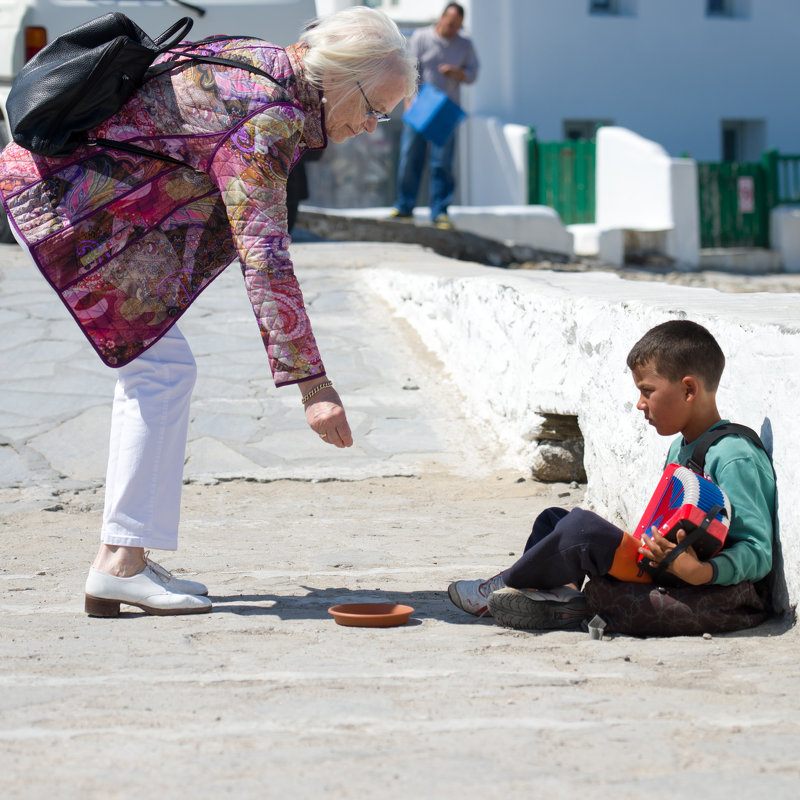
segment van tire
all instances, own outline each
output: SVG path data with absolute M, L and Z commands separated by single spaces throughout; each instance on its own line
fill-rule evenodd
M 12 233 L 10 224 L 6 215 L 4 207 L 0 203 L 0 243 L 5 244 L 12 244 L 16 241 Z M 8 137 L 6 131 L 5 121 L 0 118 L 0 151 L 8 144 Z

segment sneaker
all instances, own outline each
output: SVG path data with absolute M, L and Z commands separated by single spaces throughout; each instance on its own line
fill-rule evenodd
M 451 583 L 448 588 L 448 594 L 450 599 L 456 606 L 465 611 L 476 616 L 491 616 L 487 606 L 487 599 L 493 591 L 504 588 L 505 584 L 501 573 L 487 580 L 462 580 Z
M 438 229 L 447 230 L 452 230 L 454 227 L 448 215 L 446 214 L 439 214 L 434 220 L 434 224 Z
M 388 218 L 388 219 L 396 221 L 405 222 L 413 221 L 413 214 L 409 214 L 401 212 L 397 209 L 393 209 Z
M 580 629 L 582 621 L 587 617 L 587 604 L 583 593 L 565 586 L 547 590 L 522 590 L 506 587 L 492 592 L 487 599 L 488 609 L 498 623 L 507 627 L 518 629 L 552 630 L 557 629 Z

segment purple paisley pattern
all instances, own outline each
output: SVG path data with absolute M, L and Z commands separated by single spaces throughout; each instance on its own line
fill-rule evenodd
M 67 158 L 49 159 L 34 155 L 11 143 L 0 156 L 0 191 L 10 219 L 27 244 L 34 261 L 61 298 L 106 365 L 122 366 L 157 341 L 226 267 L 237 258 L 277 386 L 325 373 L 289 256 L 284 183 L 302 151 L 327 145 L 318 93 L 302 80 L 302 48 L 279 48 L 259 40 L 226 39 L 204 44 L 200 52 L 248 62 L 268 72 L 285 85 L 285 95 L 267 79 L 240 69 L 193 62 L 149 80 L 117 114 L 90 133 L 97 136 L 126 141 L 187 161 L 194 169 L 140 156 L 84 146 Z

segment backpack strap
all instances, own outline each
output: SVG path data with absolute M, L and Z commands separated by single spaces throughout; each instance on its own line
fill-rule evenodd
M 194 169 L 189 163 L 175 158 L 171 156 L 134 145 L 127 142 L 108 139 L 100 137 L 98 138 L 91 137 L 86 139 L 85 143 L 90 146 L 102 147 L 106 149 L 134 154 L 156 159 L 177 165 Z
M 704 475 L 705 460 L 708 449 L 719 439 L 732 434 L 742 435 L 748 438 L 758 447 L 766 453 L 766 449 L 757 433 L 749 427 L 735 423 L 724 423 L 700 436 L 697 441 L 686 466 L 700 475 Z
M 164 52 L 182 41 L 193 25 L 193 20 L 188 17 L 183 17 L 153 40 L 159 52 Z
M 202 56 L 186 53 L 176 53 L 186 60 L 175 60 L 159 65 L 155 68 L 151 68 L 149 78 L 193 61 L 200 61 L 243 69 L 267 78 L 275 84 L 285 93 L 285 87 L 278 80 L 264 70 L 244 62 L 210 56 Z M 100 138 L 87 138 L 86 143 L 91 146 L 97 146 L 112 150 L 153 158 L 180 166 L 194 168 L 185 161 L 122 141 Z M 158 38 L 161 40 L 173 34 L 174 30 L 183 23 L 182 19 Z M 285 101 L 289 98 L 285 96 L 281 99 Z M 180 37 L 186 32 L 182 31 Z M 188 26 L 191 27 L 191 19 Z
M 198 61 L 232 67 L 246 70 L 266 78 L 278 86 L 281 90 L 285 91 L 285 87 L 282 83 L 267 72 L 255 66 L 241 61 L 212 56 L 198 55 L 186 53 L 179 53 L 184 58 L 193 61 Z M 168 63 L 173 67 L 188 63 L 188 61 L 173 61 Z

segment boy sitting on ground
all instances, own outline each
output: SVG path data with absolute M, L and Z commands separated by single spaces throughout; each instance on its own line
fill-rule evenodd
M 522 556 L 510 568 L 487 580 L 462 580 L 451 583 L 447 593 L 456 606 L 476 616 L 491 615 L 501 624 L 524 629 L 568 628 L 578 626 L 587 614 L 586 598 L 579 590 L 586 578 L 610 575 L 626 581 L 648 582 L 653 580 L 635 564 L 640 553 L 655 567 L 677 546 L 652 528 L 640 541 L 588 510 L 551 508 L 538 515 Z M 640 396 L 636 406 L 660 435 L 682 434 L 670 446 L 666 463 L 687 464 L 701 435 L 728 422 L 719 416 L 715 395 L 726 360 L 717 342 L 704 327 L 689 321 L 673 320 L 652 328 L 634 346 L 626 358 Z M 699 560 L 693 547 L 686 548 L 665 570 L 688 586 L 728 586 L 761 580 L 771 571 L 775 491 L 774 473 L 768 455 L 746 436 L 732 433 L 716 440 L 707 451 L 704 473 L 726 493 L 733 509 L 724 549 L 706 561 Z M 686 531 L 677 531 L 677 542 L 684 540 Z

